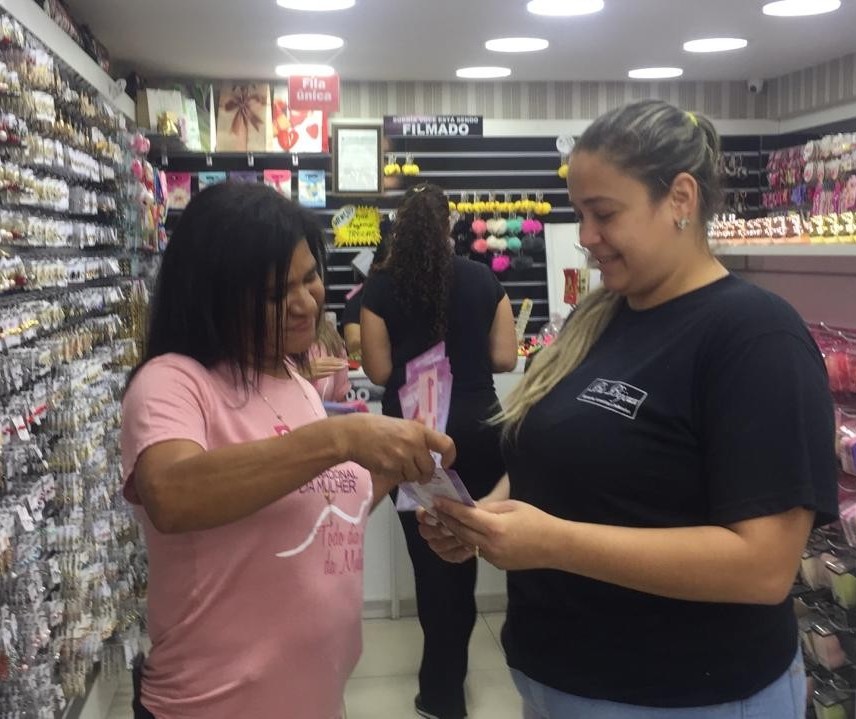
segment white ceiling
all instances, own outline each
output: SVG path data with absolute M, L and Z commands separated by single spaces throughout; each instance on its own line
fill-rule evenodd
M 804 18 L 774 18 L 761 15 L 762 0 L 606 0 L 606 10 L 596 15 L 572 18 L 543 18 L 527 14 L 524 0 L 359 0 L 351 10 L 329 13 L 305 13 L 280 9 L 273 0 L 67 0 L 76 18 L 89 24 L 117 61 L 135 68 L 143 75 L 173 75 L 236 79 L 272 79 L 274 65 L 291 60 L 274 43 L 279 35 L 300 32 L 323 32 L 344 36 L 347 45 L 337 53 L 299 53 L 295 60 L 333 63 L 345 80 L 454 80 L 457 66 L 490 64 L 505 65 L 513 68 L 512 80 L 623 80 L 631 67 L 673 65 L 684 67 L 688 80 L 741 80 L 774 77 L 856 51 L 856 0 L 845 0 L 841 10 L 828 15 Z M 691 55 L 682 51 L 682 41 L 707 36 L 743 36 L 751 41 L 747 50 L 717 55 Z M 492 37 L 536 35 L 551 41 L 548 51 L 526 55 L 493 54 L 484 49 L 484 42 Z

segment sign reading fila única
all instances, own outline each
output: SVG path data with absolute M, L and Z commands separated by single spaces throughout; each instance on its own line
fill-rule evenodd
M 384 116 L 384 136 L 424 137 L 452 137 L 483 136 L 483 116 Z
M 302 76 L 294 75 L 289 77 L 289 104 L 291 110 L 317 110 L 329 113 L 340 111 L 340 81 L 339 74 L 326 77 Z

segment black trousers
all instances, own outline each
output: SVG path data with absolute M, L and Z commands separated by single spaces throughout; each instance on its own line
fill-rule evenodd
M 418 618 L 424 634 L 423 651 L 419 674 L 419 690 L 422 705 L 427 711 L 444 719 L 460 719 L 466 715 L 464 684 L 468 668 L 468 646 L 477 616 L 474 592 L 477 575 L 477 561 L 473 559 L 461 564 L 448 563 L 435 554 L 418 532 L 418 524 L 414 512 L 400 512 L 399 516 L 414 569 Z M 456 443 L 457 457 L 454 467 L 474 499 L 478 500 L 492 490 L 505 472 L 500 450 L 499 430 L 486 424 L 484 420 L 493 414 L 496 406 L 496 395 L 453 398 L 447 430 Z
M 153 714 L 146 709 L 141 702 L 142 684 L 142 672 L 145 659 L 145 655 L 139 654 L 134 658 L 132 673 L 133 690 L 132 709 L 134 719 L 156 719 Z

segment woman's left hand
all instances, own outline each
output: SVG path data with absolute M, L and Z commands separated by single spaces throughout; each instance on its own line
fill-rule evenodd
M 546 568 L 550 567 L 549 552 L 560 540 L 556 537 L 562 521 L 530 505 L 517 501 L 509 500 L 470 507 L 453 501 L 438 499 L 435 505 L 439 521 L 459 542 L 473 552 L 478 548 L 478 554 L 495 566 L 504 570 L 516 570 Z

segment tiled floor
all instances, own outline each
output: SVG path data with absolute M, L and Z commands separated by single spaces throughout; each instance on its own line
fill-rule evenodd
M 421 631 L 415 617 L 398 620 L 366 620 L 364 624 L 364 653 L 347 687 L 346 702 L 348 719 L 410 719 L 417 716 L 413 710 L 413 699 L 417 691 L 417 674 L 421 650 Z M 510 678 L 499 642 L 499 633 L 503 620 L 502 614 L 480 615 L 470 645 L 470 669 L 467 683 L 469 719 L 518 719 L 522 716 L 520 699 Z M 119 688 L 107 719 L 131 719 L 130 704 L 130 685 L 126 682 Z

